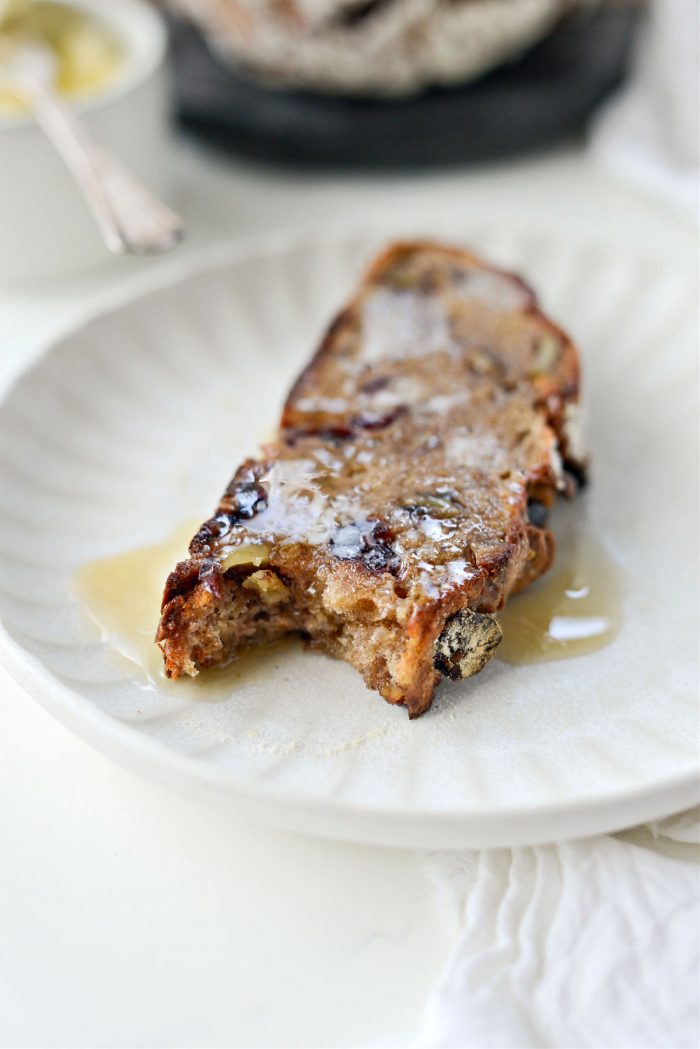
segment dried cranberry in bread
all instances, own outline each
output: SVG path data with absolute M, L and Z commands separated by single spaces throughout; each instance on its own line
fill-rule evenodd
M 394 245 L 375 261 L 355 297 L 332 324 L 317 353 L 294 386 L 284 407 L 278 440 L 238 469 L 216 512 L 191 541 L 189 557 L 167 578 L 157 639 L 171 678 L 230 661 L 242 647 L 267 643 L 291 631 L 352 664 L 387 701 L 406 705 L 412 718 L 428 709 L 441 676 L 464 677 L 482 668 L 501 638 L 499 625 L 491 614 L 548 568 L 555 550 L 546 515 L 558 493 L 570 494 L 584 477 L 585 464 L 572 439 L 579 385 L 578 354 L 568 337 L 539 311 L 533 294 L 520 279 L 493 269 L 463 250 L 423 242 Z

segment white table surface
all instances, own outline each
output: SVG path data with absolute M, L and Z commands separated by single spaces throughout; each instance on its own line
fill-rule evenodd
M 451 947 L 436 918 L 431 892 L 418 854 L 290 837 L 227 818 L 121 770 L 56 724 L 0 667 L 0 1044 L 4 1046 L 338 1046 L 409 1041 L 427 993 Z M 641 253 L 682 261 L 694 251 L 694 231 L 682 219 L 601 172 L 575 147 L 503 167 L 436 175 L 344 178 L 275 173 L 220 158 L 191 145 L 180 145 L 175 159 L 180 205 L 187 215 L 191 235 L 181 255 L 245 233 L 312 222 L 389 220 L 429 232 L 431 220 L 455 219 L 462 226 L 493 214 L 562 229 L 576 235 L 616 240 Z M 177 263 L 118 261 L 90 273 L 42 282 L 30 288 L 0 289 L 0 388 L 27 364 L 51 335 L 98 308 L 101 299 L 150 268 Z

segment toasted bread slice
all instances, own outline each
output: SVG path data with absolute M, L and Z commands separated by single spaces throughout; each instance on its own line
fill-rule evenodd
M 284 407 L 278 439 L 238 469 L 217 510 L 192 540 L 189 559 L 179 564 L 167 580 L 157 638 L 169 676 L 177 677 L 230 661 L 244 646 L 263 644 L 293 631 L 356 667 L 368 685 L 392 703 L 405 704 L 412 718 L 426 711 L 442 674 L 462 678 L 482 668 L 500 639 L 500 629 L 491 614 L 548 568 L 554 555 L 553 538 L 545 523 L 556 494 L 571 494 L 584 477 L 585 465 L 572 437 L 579 387 L 578 353 L 567 336 L 538 310 L 534 295 L 519 278 L 495 270 L 465 251 L 432 243 L 397 243 L 375 261 L 355 297 L 333 322 L 316 355 L 295 384 Z

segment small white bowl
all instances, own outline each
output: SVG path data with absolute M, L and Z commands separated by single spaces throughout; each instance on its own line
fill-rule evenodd
M 3 113 L 0 117 L 0 282 L 7 283 L 81 268 L 104 259 L 108 254 L 82 196 L 64 166 L 31 117 Z M 169 137 L 168 98 L 165 64 L 167 37 L 163 19 L 142 0 L 68 0 L 71 6 L 94 15 L 110 27 L 124 47 L 124 60 L 110 87 L 76 106 L 96 140 L 121 158 L 153 191 L 167 199 L 169 176 Z

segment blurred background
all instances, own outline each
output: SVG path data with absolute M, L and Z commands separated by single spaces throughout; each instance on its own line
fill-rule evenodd
M 512 175 L 522 175 L 498 207 L 523 211 L 533 201 L 527 179 L 536 171 L 545 196 L 556 186 L 580 199 L 575 179 L 592 160 L 629 186 L 650 194 L 676 213 L 698 217 L 698 6 L 695 0 L 166 0 L 147 6 L 144 0 L 0 0 L 0 228 L 0 286 L 105 263 L 103 242 L 72 180 L 27 112 L 28 96 L 13 79 L 12 56 L 28 40 L 50 54 L 52 90 L 81 114 L 90 132 L 182 214 L 191 246 L 257 229 L 317 221 L 370 220 L 375 210 L 421 224 L 420 211 L 474 206 L 474 193 Z M 570 203 L 559 201 L 565 218 Z

